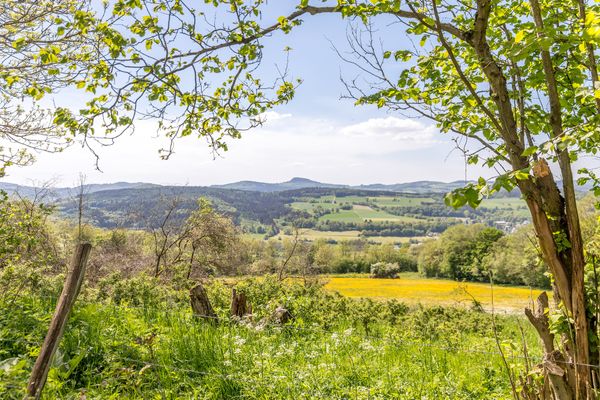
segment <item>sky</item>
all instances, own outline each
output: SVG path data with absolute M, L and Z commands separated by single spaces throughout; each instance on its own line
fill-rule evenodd
M 79 174 L 84 174 L 88 183 L 105 183 L 121 181 L 181 185 L 210 185 L 245 180 L 282 182 L 298 176 L 323 182 L 348 184 L 397 183 L 421 180 L 452 181 L 492 174 L 472 167 L 466 172 L 462 154 L 455 150 L 449 136 L 441 134 L 430 121 L 380 110 L 374 107 L 355 106 L 352 100 L 339 98 L 345 90 L 339 76 L 353 77 L 355 72 L 342 62 L 332 47 L 332 41 L 342 51 L 347 47 L 345 39 L 347 23 L 332 14 L 306 18 L 303 24 L 288 35 L 278 33 L 265 41 L 264 69 L 275 71 L 275 63 L 281 63 L 284 47 L 291 47 L 289 69 L 292 75 L 303 79 L 294 99 L 289 103 L 264 114 L 265 124 L 228 143 L 229 151 L 214 155 L 202 139 L 187 138 L 176 141 L 174 154 L 166 161 L 160 159 L 158 151 L 166 145 L 166 140 L 156 135 L 156 121 L 139 121 L 134 135 L 121 137 L 114 145 L 97 149 L 100 157 L 97 170 L 95 157 L 88 150 L 74 146 L 59 154 L 38 154 L 36 162 L 31 166 L 9 168 L 3 181 L 25 184 L 54 180 L 59 185 L 69 186 L 77 184 Z M 383 39 L 406 40 L 400 27 L 387 27 L 383 24 L 385 31 L 380 32 Z M 289 13 L 291 2 L 271 2 L 273 16 Z

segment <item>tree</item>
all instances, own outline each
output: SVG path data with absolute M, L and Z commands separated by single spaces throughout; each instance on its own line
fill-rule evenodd
M 198 208 L 192 212 L 185 223 L 183 230 L 186 236 L 180 243 L 186 247 L 189 255 L 187 279 L 191 277 L 195 266 L 202 265 L 218 264 L 223 257 L 234 244 L 236 240 L 236 230 L 230 218 L 220 215 L 214 211 L 209 201 L 205 199 L 198 199 Z
M 502 232 L 494 228 L 486 227 L 480 223 L 473 225 L 455 225 L 447 229 L 438 239 L 425 242 L 419 251 L 418 265 L 419 271 L 427 276 L 444 277 L 460 280 L 489 281 L 489 275 L 482 260 L 490 253 L 493 245 L 502 237 Z
M 154 276 L 157 277 L 174 266 L 183 264 L 186 270 L 185 275 L 187 279 L 191 278 L 195 268 L 199 266 L 217 266 L 222 262 L 227 262 L 227 257 L 237 241 L 237 233 L 232 221 L 228 218 L 215 212 L 208 200 L 201 198 L 197 201 L 198 206 L 185 218 L 186 210 L 182 207 L 183 199 L 179 196 L 173 193 L 168 196 L 163 194 L 155 207 L 146 218 L 146 230 L 151 234 L 154 259 Z
M 159 202 L 145 220 L 145 229 L 151 233 L 152 239 L 152 246 L 154 257 L 154 276 L 158 277 L 161 273 L 167 269 L 170 264 L 169 255 L 173 249 L 180 247 L 183 241 L 187 239 L 188 233 L 187 227 L 183 227 L 183 222 L 180 213 L 181 198 L 177 196 L 167 197 L 162 194 Z
M 0 177 L 4 175 L 6 167 L 13 165 L 26 165 L 32 162 L 36 151 L 57 152 L 73 142 L 73 138 L 66 135 L 67 130 L 53 122 L 53 109 L 40 103 L 45 94 L 56 92 L 73 84 L 89 64 L 95 64 L 96 49 L 102 48 L 102 42 L 92 42 L 90 36 L 84 31 L 93 29 L 93 24 L 85 24 L 85 18 L 92 15 L 88 1 L 24 0 L 3 0 L 0 5 L 0 111 Z
M 44 196 L 38 197 L 38 192 L 31 200 L 20 197 L 16 199 L 9 199 L 5 193 L 0 192 L 0 270 L 18 261 L 25 263 L 30 262 L 34 265 L 56 266 L 58 259 L 56 245 L 47 224 L 47 219 L 53 209 L 40 201 Z
M 533 230 L 529 225 L 521 228 L 515 232 L 500 238 L 492 244 L 489 253 L 483 257 L 484 270 L 492 272 L 494 283 L 522 284 L 534 287 L 549 287 L 549 281 L 545 274 L 546 268 L 541 259 L 539 246 L 536 242 Z

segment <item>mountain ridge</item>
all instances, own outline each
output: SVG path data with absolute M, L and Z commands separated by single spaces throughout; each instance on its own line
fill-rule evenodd
M 410 193 L 444 193 L 465 185 L 464 181 L 445 182 L 441 181 L 430 181 L 426 180 L 393 184 L 383 184 L 379 183 L 355 185 L 325 183 L 301 177 L 294 177 L 287 181 L 274 183 L 246 180 L 216 185 L 204 186 L 164 185 L 142 182 L 120 182 L 84 185 L 84 193 L 93 193 L 103 191 L 126 189 L 156 188 L 165 187 L 230 189 L 268 193 L 300 189 L 321 188 L 344 189 L 403 192 Z M 21 185 L 8 182 L 0 182 L 0 189 L 12 194 L 17 193 L 27 197 L 33 197 L 39 190 L 36 186 Z M 50 189 L 54 198 L 65 198 L 75 194 L 77 187 L 57 187 Z

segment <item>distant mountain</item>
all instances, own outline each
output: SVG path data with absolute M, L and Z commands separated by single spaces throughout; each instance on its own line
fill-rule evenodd
M 364 190 L 389 191 L 420 194 L 429 193 L 446 193 L 465 185 L 465 181 L 444 182 L 438 181 L 419 181 L 395 184 L 384 184 L 348 185 L 324 183 L 304 178 L 295 177 L 289 181 L 280 183 L 268 183 L 252 181 L 241 181 L 228 184 L 210 186 L 215 188 L 232 189 L 265 192 L 275 192 L 300 189 L 313 188 L 342 188 Z
M 392 185 L 377 184 L 356 186 L 323 183 L 303 178 L 294 178 L 286 182 L 269 183 L 246 181 L 210 187 L 192 186 L 165 186 L 138 182 L 134 183 L 120 182 L 108 184 L 91 184 L 85 186 L 85 212 L 87 221 L 96 226 L 110 228 L 116 227 L 143 228 L 160 224 L 160 216 L 173 201 L 177 201 L 179 210 L 175 218 L 183 220 L 197 207 L 197 199 L 201 197 L 209 199 L 218 211 L 231 217 L 236 224 L 274 230 L 279 221 L 297 221 L 302 227 L 313 228 L 319 226 L 326 230 L 346 229 L 361 230 L 363 225 L 349 225 L 339 221 L 331 221 L 326 225 L 318 218 L 324 213 L 346 211 L 348 206 L 375 207 L 373 213 L 390 213 L 394 215 L 413 215 L 413 220 L 409 222 L 396 222 L 395 229 L 400 229 L 405 233 L 411 229 L 420 229 L 431 218 L 448 218 L 465 217 L 465 211 L 448 209 L 443 203 L 443 194 L 465 184 L 461 181 L 446 183 L 442 182 L 424 181 Z M 48 190 L 49 194 L 40 201 L 38 194 L 40 190 L 31 186 L 24 186 L 8 183 L 0 183 L 0 190 L 30 198 L 38 195 L 38 202 L 54 203 L 60 216 L 72 218 L 78 214 L 77 188 L 59 188 Z M 417 200 L 405 204 L 401 202 L 382 205 L 364 204 L 372 198 L 389 196 L 407 198 L 429 198 L 428 202 L 421 203 Z M 295 208 L 291 205 L 296 202 L 310 204 L 307 210 L 319 209 L 319 215 L 301 208 Z M 493 220 L 505 220 L 515 213 L 511 211 L 506 214 L 493 215 Z M 322 201 L 325 195 L 342 200 L 340 204 Z M 469 215 L 490 218 L 485 211 L 471 211 Z M 514 192 L 509 197 L 519 194 Z
M 202 188 L 240 190 L 254 192 L 271 193 L 303 189 L 317 189 L 321 188 L 338 189 L 354 189 L 364 191 L 387 191 L 418 194 L 433 193 L 446 193 L 465 185 L 464 181 L 445 182 L 435 181 L 421 181 L 393 184 L 383 184 L 349 185 L 325 183 L 299 177 L 295 177 L 288 181 L 279 183 L 270 183 L 254 181 L 242 181 Z M 88 194 L 97 192 L 130 189 L 163 188 L 168 186 L 139 182 L 134 183 L 124 182 L 105 184 L 93 184 L 85 185 L 85 192 Z M 17 192 L 26 197 L 33 197 L 39 190 L 34 187 L 0 182 L 0 190 L 4 190 L 10 194 Z M 75 196 L 79 188 L 60 187 L 51 189 L 50 197 L 56 199 L 62 199 Z M 179 188 L 200 188 L 193 186 L 182 186 Z
M 386 191 L 416 194 L 444 194 L 464 186 L 466 182 L 462 180 L 450 182 L 432 181 L 421 181 L 393 184 L 379 184 L 349 185 L 325 183 L 299 177 L 295 177 L 288 181 L 279 183 L 270 183 L 255 181 L 242 181 L 219 185 L 213 185 L 209 187 L 179 186 L 182 190 L 194 188 L 239 190 L 253 192 L 272 193 L 303 189 L 352 189 L 364 191 Z M 156 184 L 140 182 L 117 182 L 105 184 L 91 184 L 85 185 L 85 192 L 89 194 L 104 191 L 131 189 L 164 188 L 169 187 Z M 0 189 L 12 194 L 16 192 L 26 197 L 33 197 L 39 190 L 32 186 L 27 186 L 10 183 L 0 182 Z M 78 188 L 59 187 L 51 189 L 48 198 L 58 200 L 76 196 Z M 519 197 L 518 189 L 508 194 L 501 194 L 501 198 L 507 196 L 514 197 Z M 589 185 L 576 188 L 581 192 L 586 192 L 590 190 Z
M 145 188 L 160 187 L 160 185 L 140 182 L 133 183 L 123 182 L 115 182 L 117 183 L 99 184 L 92 184 L 84 185 L 84 192 L 87 194 L 103 191 L 108 191 L 124 189 L 140 189 Z M 19 193 L 21 196 L 31 198 L 39 194 L 41 189 L 39 187 L 0 182 L 0 189 L 10 194 Z M 76 187 L 58 187 L 56 188 L 49 188 L 46 192 L 46 197 L 56 200 L 67 198 L 76 195 L 79 189 Z
M 347 185 L 331 184 L 323 183 L 304 178 L 295 177 L 288 181 L 280 183 L 268 183 L 252 181 L 243 181 L 220 185 L 213 185 L 212 188 L 231 189 L 264 192 L 276 192 L 290 190 L 309 188 L 347 188 Z

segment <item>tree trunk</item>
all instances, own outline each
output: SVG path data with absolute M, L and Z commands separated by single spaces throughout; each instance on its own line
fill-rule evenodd
M 187 279 L 190 279 L 192 273 L 193 265 L 194 258 L 196 249 L 194 245 L 192 243 L 192 250 L 189 262 L 189 265 L 187 275 Z
M 546 161 L 541 158 L 533 167 L 534 176 L 517 182 L 529 207 L 544 259 L 553 275 L 557 294 L 557 301 L 562 301 L 568 314 L 573 318 L 574 337 L 565 336 L 566 363 L 589 364 L 588 322 L 586 317 L 583 281 L 584 263 L 581 236 L 574 195 L 574 187 L 569 155 L 565 149 L 558 155 L 564 186 L 565 201 L 558 188 Z M 530 168 L 529 159 L 523 155 L 526 146 L 520 140 L 507 82 L 502 69 L 491 52 L 486 37 L 492 2 L 487 0 L 478 0 L 476 16 L 472 30 L 467 39 L 477 54 L 482 69 L 489 83 L 501 124 L 500 134 L 505 144 L 510 164 L 514 171 Z M 557 99 L 556 84 L 549 54 L 542 52 L 551 109 L 549 122 L 552 128 L 552 136 L 560 135 L 562 131 L 560 103 Z M 576 365 L 576 382 L 572 379 L 568 379 L 568 385 L 577 398 L 586 399 L 590 395 L 591 379 L 590 368 L 585 365 Z M 540 22 L 535 9 L 537 1 L 531 0 L 536 25 L 540 30 Z

